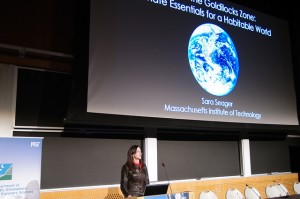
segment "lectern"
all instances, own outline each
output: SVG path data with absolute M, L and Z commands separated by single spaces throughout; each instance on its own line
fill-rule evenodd
M 132 197 L 129 199 L 194 199 L 194 194 L 191 192 L 183 192 L 179 193 L 166 194 L 156 195 L 152 195 L 140 197 Z

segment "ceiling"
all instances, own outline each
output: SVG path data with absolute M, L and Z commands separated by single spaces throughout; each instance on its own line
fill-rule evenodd
M 25 1 L 19 0 L 11 0 L 1 2 L 0 15 L 0 22 L 1 26 L 0 37 L 0 62 L 5 63 L 34 68 L 57 71 L 71 73 L 74 58 L 75 38 L 76 31 L 81 30 L 77 23 L 81 19 L 82 13 L 88 13 L 89 5 L 87 0 L 29 0 Z M 231 0 L 231 2 L 238 3 L 250 8 L 256 9 L 275 16 L 292 21 L 292 26 L 296 27 L 297 21 L 296 19 L 297 7 L 293 6 L 291 2 L 283 1 L 272 1 L 264 0 L 246 1 Z

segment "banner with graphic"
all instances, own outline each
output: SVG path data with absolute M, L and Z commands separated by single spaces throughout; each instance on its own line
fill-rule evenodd
M 34 138 L 12 137 L 0 137 L 0 199 L 39 199 L 40 195 L 41 166 L 42 150 L 42 144 L 43 138 Z

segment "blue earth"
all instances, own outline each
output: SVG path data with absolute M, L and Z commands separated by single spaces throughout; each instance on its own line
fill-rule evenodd
M 188 50 L 188 56 L 190 67 L 195 78 L 202 88 L 212 95 L 219 96 L 224 96 L 228 94 L 233 90 L 236 85 L 238 79 L 239 69 L 239 61 L 236 49 L 232 40 L 230 37 L 223 29 L 216 25 L 207 23 L 209 24 L 203 24 L 197 27 L 192 34 L 189 41 Z

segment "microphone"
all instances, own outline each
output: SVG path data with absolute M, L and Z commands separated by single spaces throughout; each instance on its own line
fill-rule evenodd
M 167 179 L 170 186 L 170 189 L 172 195 L 173 193 L 170 182 L 167 172 L 166 168 L 164 163 L 162 161 L 162 165 L 164 168 Z

